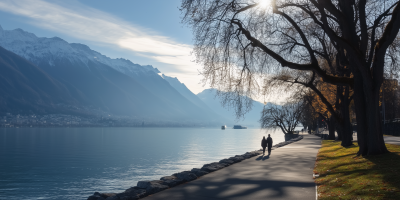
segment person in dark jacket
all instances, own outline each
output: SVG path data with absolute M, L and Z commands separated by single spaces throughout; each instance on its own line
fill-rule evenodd
M 265 154 L 265 150 L 267 146 L 267 140 L 265 138 L 265 136 L 264 136 L 261 142 L 261 145 L 263 149 L 263 156 Z
M 271 154 L 271 150 L 273 142 L 272 137 L 271 139 L 270 134 L 268 134 L 268 139 L 267 137 L 266 141 L 268 145 L 268 155 L 270 155 Z

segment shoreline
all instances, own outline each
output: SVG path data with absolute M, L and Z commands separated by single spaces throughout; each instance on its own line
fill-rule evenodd
M 224 168 L 234 164 L 261 154 L 262 154 L 262 149 L 258 150 L 252 151 L 241 155 L 236 155 L 232 157 L 220 160 L 219 162 L 215 162 L 203 165 L 203 167 L 199 168 L 194 168 L 189 171 L 184 171 L 160 178 L 160 180 L 150 180 L 138 181 L 137 186 L 131 187 L 123 192 L 119 193 L 104 193 L 96 192 L 92 195 L 87 198 L 87 200 L 131 200 L 140 199 L 145 197 L 162 191 L 197 179 L 205 175 Z M 273 145 L 272 150 L 276 149 L 300 140 L 304 137 L 296 133 L 295 135 L 291 135 L 292 138 L 284 142 Z

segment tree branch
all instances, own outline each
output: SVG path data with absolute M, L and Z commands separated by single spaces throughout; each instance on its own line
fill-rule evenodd
M 232 23 L 238 26 L 242 34 L 244 34 L 249 41 L 251 41 L 252 46 L 254 47 L 258 47 L 270 56 L 280 63 L 283 67 L 287 67 L 292 69 L 303 70 L 309 70 L 314 71 L 322 78 L 327 82 L 335 85 L 340 84 L 346 84 L 352 86 L 353 84 L 353 80 L 352 78 L 344 77 L 338 77 L 329 75 L 323 70 L 319 67 L 318 63 L 304 64 L 299 64 L 291 62 L 290 62 L 286 60 L 278 54 L 273 51 L 260 42 L 260 41 L 253 37 L 249 31 L 245 29 L 239 20 L 231 20 L 231 24 Z

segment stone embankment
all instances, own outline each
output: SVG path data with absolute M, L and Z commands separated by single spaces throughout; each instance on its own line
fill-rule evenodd
M 258 150 L 254 151 L 248 152 L 242 155 L 239 155 L 208 164 L 206 164 L 201 168 L 194 168 L 190 171 L 185 171 L 173 174 L 173 175 L 160 178 L 160 180 L 153 180 L 139 181 L 136 186 L 128 189 L 121 193 L 102 193 L 96 192 L 92 195 L 87 198 L 87 200 L 136 200 L 161 191 L 165 190 L 169 188 L 174 187 L 180 184 L 192 181 L 200 177 L 239 162 L 246 159 L 262 154 L 262 150 Z M 304 136 L 298 136 L 287 141 L 279 143 L 274 145 L 272 149 L 275 149 L 289 144 L 301 140 Z

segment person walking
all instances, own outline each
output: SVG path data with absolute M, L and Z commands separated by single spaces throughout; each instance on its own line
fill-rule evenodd
M 263 149 L 263 156 L 265 154 L 265 150 L 267 146 L 267 140 L 265 138 L 265 136 L 264 136 L 261 142 L 261 145 Z
M 271 139 L 270 134 L 268 134 L 268 139 L 267 137 L 266 141 L 268 145 L 268 155 L 272 154 L 271 153 L 272 146 L 273 142 L 272 137 Z

